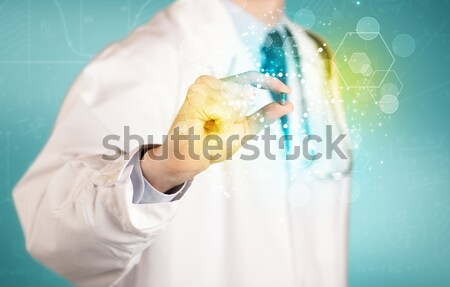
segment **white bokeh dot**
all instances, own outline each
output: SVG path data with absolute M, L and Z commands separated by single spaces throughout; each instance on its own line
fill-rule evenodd
M 311 10 L 307 9 L 302 9 L 298 11 L 297 11 L 294 17 L 294 21 L 301 26 L 306 29 L 310 29 L 314 26 L 316 19 L 315 15 Z
M 392 114 L 396 112 L 398 108 L 399 104 L 397 97 L 393 95 L 384 95 L 380 100 L 379 102 L 379 106 L 382 112 L 386 113 L 387 114 Z
M 392 83 L 386 83 L 384 84 L 383 84 L 380 90 L 380 93 L 382 96 L 387 95 L 391 95 L 398 96 L 399 92 L 398 86 Z
M 360 37 L 365 40 L 370 40 L 375 39 L 380 31 L 380 26 L 378 22 L 375 18 L 371 17 L 365 17 L 361 19 L 360 19 L 357 24 L 356 31 L 359 36 Z
M 395 54 L 401 57 L 407 57 L 411 55 L 412 55 L 415 50 L 416 46 L 416 43 L 413 37 L 407 34 L 401 34 L 397 36 L 396 36 L 393 41 L 392 47 Z

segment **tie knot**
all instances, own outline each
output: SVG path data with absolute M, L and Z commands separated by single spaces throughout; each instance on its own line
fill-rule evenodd
M 274 30 L 270 32 L 267 35 L 263 45 L 263 48 L 268 48 L 266 49 L 273 48 L 283 48 L 283 45 L 285 36 L 281 34 L 278 30 Z
M 272 76 L 279 78 L 282 82 L 286 83 L 286 79 L 285 75 L 287 71 L 286 56 L 285 51 L 283 47 L 284 37 L 280 32 L 275 30 L 268 33 L 261 49 L 261 73 L 267 73 Z

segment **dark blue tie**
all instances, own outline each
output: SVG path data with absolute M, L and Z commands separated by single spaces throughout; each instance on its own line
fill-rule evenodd
M 284 83 L 287 84 L 287 79 L 286 75 L 287 71 L 286 53 L 283 47 L 285 36 L 275 30 L 267 34 L 266 38 L 262 47 L 261 48 L 261 57 L 262 55 L 260 71 L 263 73 L 266 73 L 279 79 Z M 281 117 L 281 126 L 285 140 L 285 148 L 288 153 L 290 149 L 290 143 L 287 137 L 289 134 L 288 118 L 286 114 L 285 116 Z M 281 98 L 281 95 L 273 92 L 271 92 L 272 97 L 275 101 L 279 102 Z

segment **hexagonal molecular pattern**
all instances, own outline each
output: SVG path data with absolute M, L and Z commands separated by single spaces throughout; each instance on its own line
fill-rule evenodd
M 380 33 L 369 32 L 377 37 L 360 37 L 364 32 L 348 32 L 345 36 L 338 48 L 333 58 L 333 62 L 336 67 L 339 74 L 346 86 L 350 88 L 361 88 L 365 87 L 369 88 L 378 87 L 383 80 L 387 73 L 391 68 L 395 60 L 389 48 Z M 375 71 L 385 71 L 378 73 L 379 82 L 372 84 L 371 80 Z
M 350 131 L 351 143 L 351 148 L 353 149 L 357 149 L 361 146 L 362 138 L 362 137 L 359 131 L 355 129 L 351 129 Z
M 369 85 L 379 86 L 376 88 L 370 89 L 371 94 L 375 102 L 378 102 L 383 96 L 388 95 L 393 95 L 397 97 L 403 89 L 403 85 L 398 75 L 394 69 L 389 71 L 378 71 L 374 72 Z
M 370 67 L 371 67 L 371 63 L 366 53 L 354 53 L 349 60 L 348 63 L 353 73 L 356 73 L 365 74 Z

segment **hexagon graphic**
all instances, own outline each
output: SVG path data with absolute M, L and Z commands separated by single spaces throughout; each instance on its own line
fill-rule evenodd
M 361 148 L 358 150 L 357 154 L 353 159 L 353 165 L 352 172 L 363 172 L 367 169 L 368 165 L 369 167 L 370 159 L 366 151 L 363 147 L 359 147 Z
M 294 52 L 294 49 L 291 48 L 295 45 L 296 45 L 296 42 L 294 37 L 286 37 L 283 43 L 283 45 L 282 47 L 285 52 L 290 51 L 291 53 L 290 57 L 297 58 L 301 57 L 300 56 L 299 53 Z
M 351 148 L 353 149 L 357 149 L 361 147 L 362 137 L 359 131 L 355 129 L 352 129 L 348 132 L 350 132 L 351 144 Z
M 393 66 L 395 59 L 392 53 L 386 43 L 381 34 L 376 32 L 347 32 L 336 51 L 333 58 L 333 62 L 339 74 L 345 85 L 350 88 L 374 88 L 379 86 Z M 360 37 L 360 33 L 372 33 L 371 37 L 363 37 L 371 39 L 367 40 Z M 379 72 L 376 78 L 374 76 L 375 72 Z
M 359 73 L 364 75 L 371 66 L 371 62 L 366 53 L 353 53 L 348 62 L 348 64 L 353 72 L 353 73 L 357 74 Z
M 379 99 L 385 95 L 393 95 L 397 97 L 403 89 L 403 84 L 395 70 L 390 70 L 388 71 L 375 71 L 372 76 L 370 83 L 374 85 L 376 83 L 378 84 L 377 88 L 371 89 L 371 94 L 375 101 L 379 100 Z M 380 83 L 380 77 L 384 77 L 382 81 Z

